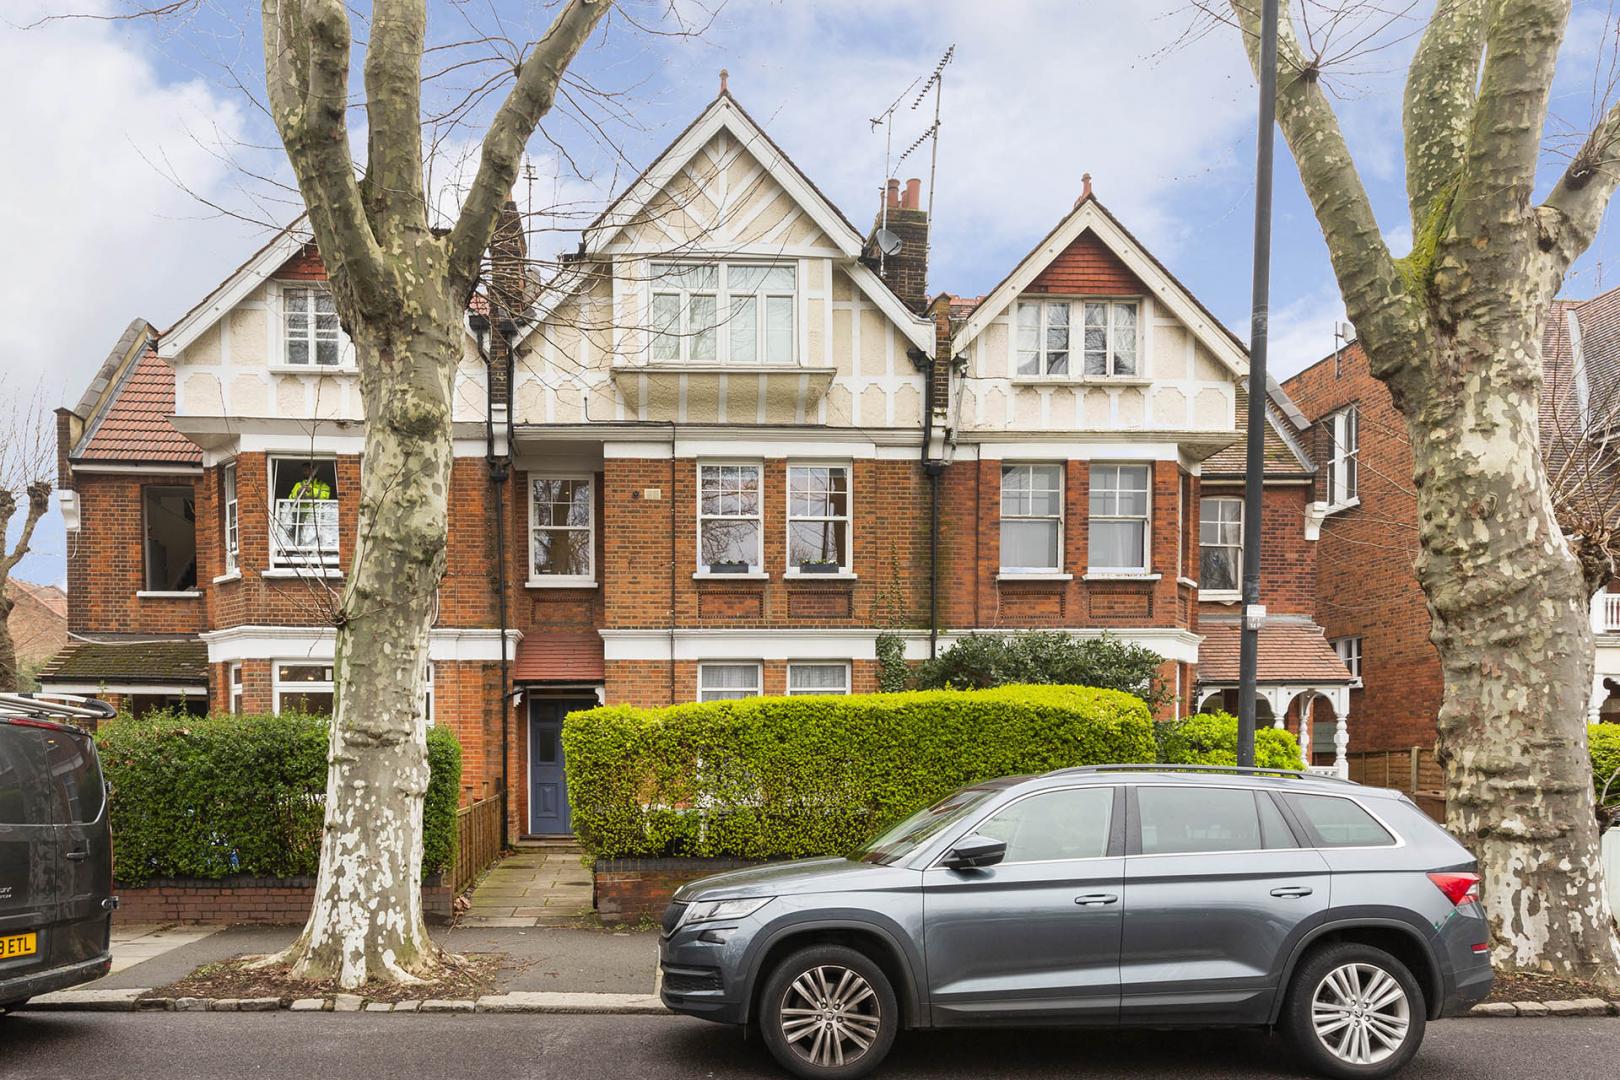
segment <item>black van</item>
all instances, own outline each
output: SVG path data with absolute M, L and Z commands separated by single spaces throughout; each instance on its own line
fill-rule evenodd
M 110 970 L 110 925 L 116 901 L 112 894 L 112 852 L 107 810 L 107 794 L 94 742 L 86 732 L 61 721 L 95 722 L 115 715 L 107 704 L 88 699 L 0 692 L 0 1015 L 34 996 L 100 978 Z

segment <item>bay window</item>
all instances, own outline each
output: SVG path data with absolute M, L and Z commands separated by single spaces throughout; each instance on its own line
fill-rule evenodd
M 331 715 L 335 707 L 333 668 L 330 663 L 277 662 L 273 666 L 273 712 L 291 711 L 316 715 Z
M 698 264 L 652 263 L 650 269 L 650 321 L 652 333 L 651 357 L 654 361 L 696 364 L 793 364 L 795 357 L 796 268 L 791 265 L 759 265 L 719 262 Z
M 757 464 L 705 464 L 699 466 L 698 537 L 698 568 L 700 573 L 717 574 L 759 573 L 762 569 L 761 541 L 762 515 L 761 467 Z
M 1002 573 L 1059 573 L 1062 569 L 1063 495 L 1062 466 L 1055 464 L 1038 465 L 1004 465 L 1001 470 L 1000 541 Z
M 1109 574 L 1143 574 L 1147 572 L 1150 470 L 1147 465 L 1099 465 L 1091 466 L 1090 481 L 1088 533 L 1088 567 L 1091 572 Z

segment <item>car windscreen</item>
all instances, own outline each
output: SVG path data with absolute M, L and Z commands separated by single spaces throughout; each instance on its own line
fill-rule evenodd
M 885 831 L 868 843 L 850 854 L 850 859 L 887 865 L 905 858 L 947 828 L 971 814 L 995 793 L 995 789 L 968 787 L 931 806 L 916 812 Z

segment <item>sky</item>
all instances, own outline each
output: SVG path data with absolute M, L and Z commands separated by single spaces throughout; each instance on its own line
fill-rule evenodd
M 988 291 L 1071 208 L 1089 171 L 1098 197 L 1227 325 L 1248 339 L 1256 92 L 1235 30 L 1202 30 L 1187 0 L 627 0 L 640 28 L 617 16 L 583 51 L 574 71 L 608 98 L 551 116 L 529 148 L 538 179 L 518 190 L 520 205 L 575 208 L 530 241 L 541 256 L 572 248 L 578 212 L 589 218 L 710 101 L 725 67 L 733 95 L 858 227 L 872 220 L 886 164 L 932 124 L 932 97 L 913 110 L 914 90 L 954 43 L 944 78 L 936 168 L 927 142 L 892 172 L 934 181 L 930 289 L 971 296 Z M 48 400 L 72 404 L 131 318 L 167 327 L 231 271 L 297 210 L 281 188 L 288 172 L 265 114 L 257 8 L 253 0 L 196 0 L 162 21 L 123 19 L 131 0 L 6 0 L 0 12 L 0 142 L 14 151 L 0 174 L 0 221 L 14 257 L 0 262 L 0 397 L 12 401 L 41 382 Z M 1353 19 L 1327 50 L 1352 54 L 1328 70 L 1328 86 L 1388 242 L 1398 256 L 1410 246 L 1402 167 L 1400 85 L 1428 4 L 1358 48 Z M 1278 139 L 1272 284 L 1271 372 L 1283 378 L 1330 352 L 1343 311 L 1322 240 L 1285 145 Z M 1591 72 L 1614 58 L 1605 0 L 1578 0 L 1555 82 L 1543 191 L 1554 181 L 1572 134 L 1586 131 L 1598 109 Z M 549 22 L 556 0 L 430 0 L 430 40 L 440 44 L 487 36 L 533 41 Z M 1565 295 L 1583 297 L 1620 282 L 1620 248 L 1609 224 L 1566 282 Z M 434 174 L 435 205 L 454 211 L 456 166 L 467 160 L 495 95 L 448 139 Z M 18 576 L 62 583 L 66 536 L 53 510 Z M 430 80 L 430 107 L 476 91 L 489 67 L 459 67 Z M 869 122 L 899 100 L 889 130 Z M 355 111 L 355 148 L 364 149 L 363 112 Z M 430 67 L 467 54 L 448 49 L 429 58 Z

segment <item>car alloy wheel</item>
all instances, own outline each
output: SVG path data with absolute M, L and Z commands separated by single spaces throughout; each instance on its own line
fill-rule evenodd
M 1333 968 L 1317 984 L 1311 1000 L 1311 1020 L 1316 1035 L 1323 1047 L 1337 1059 L 1351 1065 L 1378 1065 L 1398 1052 L 1407 1040 L 1411 1025 L 1411 1004 L 1404 988 L 1391 974 L 1370 963 L 1350 962 Z
M 878 996 L 867 980 L 856 971 L 836 964 L 824 964 L 805 970 L 785 989 L 778 1012 L 782 1040 L 802 1061 L 819 1068 L 840 1068 L 855 1064 L 870 1051 L 884 1023 Z

